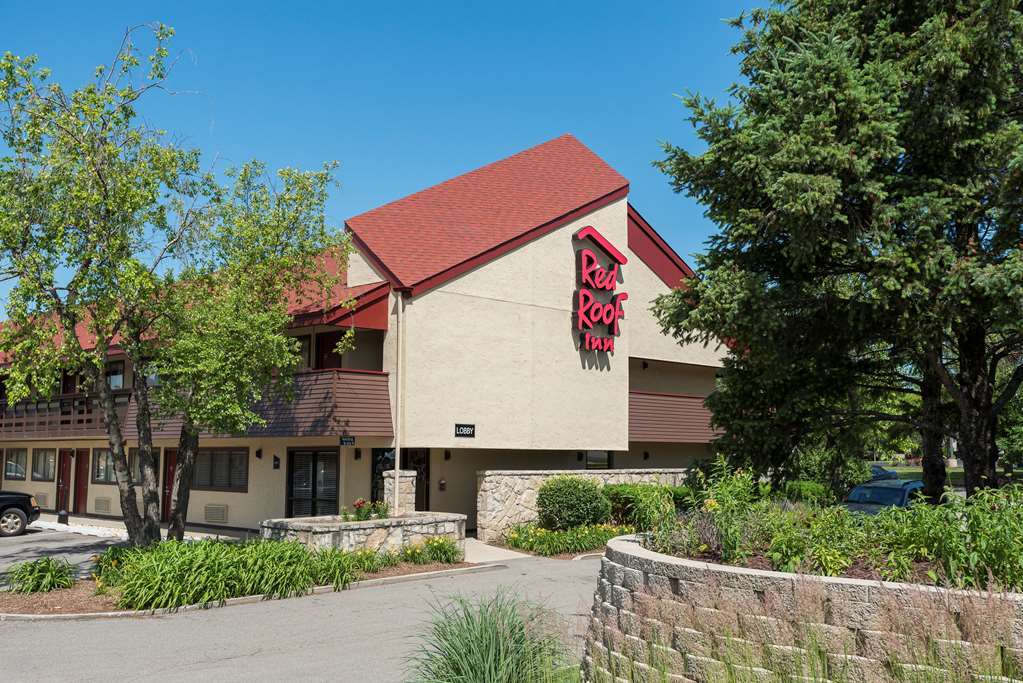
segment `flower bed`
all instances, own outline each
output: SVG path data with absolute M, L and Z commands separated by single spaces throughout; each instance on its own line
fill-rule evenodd
M 313 550 L 299 543 L 274 541 L 230 542 L 209 540 L 186 542 L 167 541 L 145 548 L 112 547 L 96 558 L 92 581 L 72 583 L 35 580 L 32 584 L 12 583 L 8 592 L 0 593 L 0 606 L 24 613 L 40 613 L 36 605 L 61 604 L 61 587 L 69 599 L 82 608 L 82 587 L 91 582 L 97 608 L 83 611 L 108 610 L 112 598 L 117 608 L 132 610 L 173 609 L 188 605 L 217 605 L 230 598 L 259 595 L 269 598 L 283 598 L 307 594 L 313 587 L 326 585 L 340 591 L 369 574 L 395 575 L 460 564 L 463 556 L 457 544 L 448 538 L 435 537 L 399 550 L 381 553 L 365 550 L 347 552 L 332 548 Z M 50 572 L 43 559 L 15 567 L 10 576 Z
M 891 508 L 871 517 L 849 512 L 845 508 L 796 505 L 768 497 L 750 473 L 721 471 L 710 480 L 699 504 L 672 521 L 660 524 L 645 542 L 651 549 L 673 555 L 730 564 L 827 575 L 905 581 L 963 588 L 1023 590 L 1023 488 L 1013 486 L 978 493 L 968 499 L 952 495 L 940 506 L 919 502 L 908 508 Z

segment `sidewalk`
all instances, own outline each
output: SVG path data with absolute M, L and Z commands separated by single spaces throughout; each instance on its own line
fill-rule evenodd
M 127 540 L 126 526 L 120 520 L 70 516 L 68 524 L 58 524 L 56 515 L 51 513 L 42 513 L 39 519 L 32 523 L 29 528 L 44 529 L 114 539 Z M 229 529 L 225 530 L 193 527 L 186 529 L 185 537 L 191 539 L 216 538 L 244 539 L 258 537 L 257 532 Z M 167 530 L 167 525 L 160 525 L 163 530 Z

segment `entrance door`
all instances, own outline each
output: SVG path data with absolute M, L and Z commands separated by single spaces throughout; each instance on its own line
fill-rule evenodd
M 87 508 L 87 504 L 88 488 L 91 474 L 90 469 L 90 453 L 89 449 L 75 449 L 75 481 L 74 508 L 72 512 L 75 514 L 86 514 Z
M 336 515 L 339 511 L 339 449 L 295 449 L 289 450 L 287 504 L 287 517 L 299 517 L 329 515 Z
M 420 511 L 429 511 L 430 469 L 430 449 L 414 448 L 402 449 L 402 457 L 401 468 L 408 470 L 416 470 L 415 510 Z
M 402 449 L 401 470 L 416 470 L 416 484 L 415 507 L 417 511 L 429 511 L 430 449 L 414 448 Z M 394 449 L 372 449 L 371 482 L 372 501 L 382 501 L 384 497 L 383 473 L 394 469 Z M 393 504 L 393 500 L 386 500 L 389 505 Z
M 170 515 L 173 491 L 174 479 L 176 468 L 176 448 L 164 448 L 164 457 L 163 478 L 161 502 L 161 521 L 165 523 L 170 522 Z
M 60 449 L 58 453 L 57 480 L 57 496 L 55 508 L 56 511 L 68 511 L 70 500 L 72 473 L 72 462 L 75 452 L 71 449 Z

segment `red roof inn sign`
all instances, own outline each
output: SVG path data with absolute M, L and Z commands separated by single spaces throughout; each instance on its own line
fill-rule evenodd
M 576 293 L 575 309 L 576 327 L 580 334 L 580 349 L 613 353 L 615 339 L 620 333 L 620 321 L 624 316 L 622 303 L 629 298 L 626 292 L 616 293 L 620 268 L 627 263 L 627 258 L 592 226 L 587 226 L 576 232 L 574 238 L 581 241 L 589 239 L 607 255 L 608 266 L 604 266 L 594 251 L 588 248 L 581 248 L 578 253 L 578 289 Z

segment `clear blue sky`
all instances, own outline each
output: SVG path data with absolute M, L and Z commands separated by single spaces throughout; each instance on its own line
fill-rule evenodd
M 80 85 L 98 63 L 109 62 L 127 25 L 160 20 L 177 29 L 171 53 L 182 53 L 171 79 L 172 88 L 195 93 L 161 96 L 146 111 L 153 124 L 174 133 L 223 167 L 257 157 L 272 166 L 312 167 L 336 158 L 342 187 L 333 196 L 328 211 L 336 226 L 348 217 L 569 131 L 573 133 L 631 181 L 631 201 L 685 258 L 701 249 L 714 228 L 696 202 L 673 193 L 666 178 L 650 165 L 662 155 L 659 140 L 699 149 L 676 94 L 691 90 L 721 98 L 737 76 L 737 61 L 728 51 L 739 35 L 721 21 L 762 2 L 533 2 L 157 3 L 143 2 L 41 3 L 0 0 L 0 51 L 37 55 L 64 85 Z

